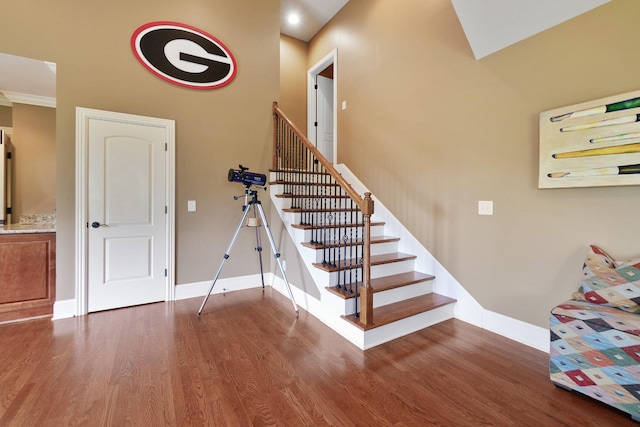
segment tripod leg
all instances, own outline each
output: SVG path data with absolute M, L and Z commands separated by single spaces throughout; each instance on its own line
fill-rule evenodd
M 294 308 L 295 312 L 298 313 L 298 308 L 291 290 L 291 288 L 280 259 L 280 254 L 277 249 L 266 218 L 262 205 L 258 202 L 257 207 L 259 212 L 268 238 L 274 255 L 274 257 L 281 272 L 287 289 Z
M 244 223 L 246 217 L 249 211 L 248 205 L 247 206 L 235 232 L 232 238 L 229 246 L 218 269 L 214 279 L 200 307 L 198 313 L 199 317 L 208 299 L 219 276 L 226 261 L 229 257 L 230 252 L 241 229 Z
M 262 286 L 263 290 L 265 286 L 264 280 L 263 263 L 262 256 L 262 252 L 261 239 L 259 230 L 259 226 L 255 227 L 256 238 L 256 242 L 257 246 L 256 249 L 258 252 L 260 268 L 261 276 Z M 257 204 L 254 204 L 254 218 L 256 214 L 256 208 Z

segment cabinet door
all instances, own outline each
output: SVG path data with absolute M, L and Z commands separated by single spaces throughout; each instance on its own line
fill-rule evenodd
M 55 233 L 40 233 L 36 234 L 10 234 L 0 235 L 0 322 L 39 316 L 52 315 L 55 298 Z

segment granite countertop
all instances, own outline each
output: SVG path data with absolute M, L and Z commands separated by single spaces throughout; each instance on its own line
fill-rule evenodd
M 41 223 L 37 224 L 31 223 L 20 223 L 18 224 L 12 224 L 0 225 L 0 234 L 17 234 L 40 233 L 50 233 L 56 231 L 55 224 L 51 223 Z

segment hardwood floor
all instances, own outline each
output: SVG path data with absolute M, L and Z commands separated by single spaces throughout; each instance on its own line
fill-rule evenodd
M 289 300 L 269 288 L 212 295 L 199 319 L 196 315 L 201 298 L 109 311 L 71 319 L 33 321 L 0 325 L 0 426 L 324 426 L 615 426 L 638 425 L 625 415 L 583 396 L 554 387 L 548 379 L 548 355 L 454 319 L 366 351 L 361 351 L 302 310 L 297 319 Z

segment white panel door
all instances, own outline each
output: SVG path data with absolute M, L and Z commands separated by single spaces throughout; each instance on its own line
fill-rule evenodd
M 88 279 L 87 294 L 89 312 L 161 301 L 165 300 L 166 280 L 166 180 L 166 128 L 92 118 L 88 122 L 88 244 Z
M 334 137 L 333 130 L 334 129 L 333 122 L 334 113 L 333 112 L 334 105 L 333 86 L 333 80 L 319 75 L 317 77 L 317 84 L 318 88 L 317 93 L 317 127 L 316 146 L 321 153 L 331 162 L 333 162 Z

